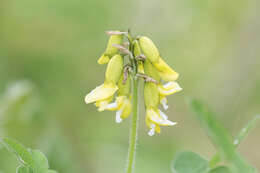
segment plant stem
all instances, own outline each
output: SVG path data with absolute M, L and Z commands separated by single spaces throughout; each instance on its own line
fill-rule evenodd
M 139 80 L 134 74 L 133 79 L 133 111 L 131 129 L 129 141 L 129 147 L 127 163 L 126 173 L 132 173 L 134 166 L 135 157 L 136 153 L 137 139 L 138 119 L 138 90 Z

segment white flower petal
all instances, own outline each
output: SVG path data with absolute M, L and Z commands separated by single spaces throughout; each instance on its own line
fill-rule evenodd
M 112 103 L 111 103 L 106 106 L 107 109 L 115 109 L 119 106 L 118 105 L 116 101 Z
M 165 120 L 161 125 L 168 126 L 173 126 L 177 124 L 177 122 L 173 122 L 169 120 Z
M 119 109 L 116 113 L 116 123 L 121 123 L 122 121 L 121 114 L 122 116 L 123 109 Z
M 160 102 L 162 105 L 165 111 L 166 110 L 169 108 L 169 107 L 167 103 L 167 100 L 164 96 L 164 98 L 160 100 Z
M 175 85 L 176 82 L 175 82 L 169 81 L 171 82 L 168 82 L 162 86 L 166 89 L 171 86 L 174 85 Z
M 150 130 L 149 130 L 148 134 L 149 136 L 153 136 L 155 133 L 155 126 L 156 128 L 155 124 L 151 124 Z
M 164 120 L 167 120 L 168 118 L 168 116 L 159 109 L 159 113 Z

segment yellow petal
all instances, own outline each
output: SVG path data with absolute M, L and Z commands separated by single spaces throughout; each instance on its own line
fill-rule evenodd
M 182 90 L 182 89 L 177 82 L 168 82 L 168 83 L 163 85 L 159 84 L 158 87 L 158 88 L 160 95 L 164 96 L 173 94 Z
M 110 59 L 107 55 L 103 54 L 102 55 L 98 60 L 98 64 L 107 64 L 108 63 Z
M 110 97 L 104 100 L 98 101 L 94 104 L 98 107 L 98 111 L 103 111 L 107 109 L 107 107 L 112 100 L 113 99 L 113 95 L 112 97 Z
M 147 116 L 146 117 L 146 123 L 147 125 L 150 129 L 148 133 L 149 136 L 153 136 L 155 133 L 155 132 L 159 134 L 161 131 L 160 126 L 156 124 L 155 125 L 152 121 L 151 122 Z
M 105 53 L 109 55 L 111 57 L 118 53 L 118 48 L 117 48 L 112 45 L 117 44 L 121 45 L 120 44 L 122 43 L 123 39 L 123 35 L 114 35 L 110 36 L 107 46 Z
M 130 115 L 132 108 L 132 107 L 131 103 L 130 98 L 129 98 L 125 96 L 120 96 L 121 99 L 120 100 L 121 103 L 118 103 L 120 106 L 118 107 L 118 111 L 116 113 L 116 122 L 118 123 L 122 122 L 122 120 L 126 118 Z M 118 99 L 116 100 L 119 102 Z
M 144 69 L 143 62 L 142 61 L 138 61 L 138 73 L 140 73 L 144 74 Z
M 121 117 L 123 119 L 127 118 L 130 114 L 132 110 L 132 106 L 131 101 L 130 99 L 125 99 L 124 104 L 123 111 Z
M 168 81 L 173 81 L 177 79 L 179 75 L 177 72 L 175 72 L 167 63 L 166 64 L 162 58 L 159 58 L 158 62 L 153 63 L 153 64 L 158 71 L 159 75 L 163 80 Z
M 137 57 L 137 56 L 142 54 L 140 46 L 137 40 L 136 40 L 134 41 L 133 42 L 133 49 L 134 51 L 133 52 L 135 57 Z
M 88 94 L 86 95 L 85 100 L 85 101 L 87 104 L 90 103 L 102 100 L 104 100 L 114 95 L 114 94 L 118 89 L 119 88 L 115 85 L 110 83 L 105 83 L 97 87 Z
M 125 102 L 125 100 L 129 99 L 126 97 L 128 96 L 117 96 L 116 99 L 116 101 L 107 105 L 106 109 L 112 111 L 118 110 L 121 109 Z
M 121 45 L 119 44 L 121 44 L 123 39 L 123 35 L 114 35 L 110 36 L 110 37 L 108 41 L 107 47 L 105 51 L 102 55 L 98 60 L 98 63 L 101 64 L 105 64 L 109 62 L 110 58 L 111 58 L 118 53 L 118 48 L 117 48 L 112 45 L 117 44 Z
M 153 123 L 160 126 L 172 126 L 176 124 L 176 122 L 169 121 L 168 118 L 163 112 L 156 108 L 157 109 L 149 108 L 146 111 L 146 115 L 152 123 Z

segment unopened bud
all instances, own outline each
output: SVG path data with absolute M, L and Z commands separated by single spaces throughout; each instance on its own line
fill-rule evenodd
M 106 72 L 105 75 L 105 79 L 106 77 L 105 81 L 107 82 L 111 82 L 115 84 L 117 83 L 120 78 L 121 75 L 123 70 L 123 59 L 121 55 L 117 54 L 118 55 L 113 56 L 109 62 L 107 66 Z
M 156 69 L 151 63 L 149 60 L 145 60 L 144 65 L 144 70 L 145 74 L 151 77 L 155 80 L 159 82 L 160 81 L 160 77 Z
M 157 107 L 159 103 L 159 95 L 158 88 L 156 84 L 151 82 L 146 82 L 144 88 L 144 96 L 145 104 L 147 108 L 152 107 Z
M 118 89 L 119 87 L 118 93 L 119 97 L 121 95 L 129 95 L 131 91 L 131 79 L 128 75 L 128 77 L 125 81 L 124 83 L 124 75 L 121 75 L 120 80 L 118 82 Z
M 112 45 L 117 44 L 119 45 L 122 44 L 123 36 L 124 35 L 120 34 L 118 35 L 111 35 L 108 42 L 106 50 L 99 59 L 98 62 L 100 64 L 104 64 L 108 63 L 109 59 L 113 57 L 114 55 L 118 53 L 118 48 L 117 48 Z M 118 32 L 120 31 L 116 31 L 114 32 Z
M 147 37 L 143 36 L 139 38 L 139 42 L 141 50 L 146 57 L 148 59 L 153 63 L 158 61 L 159 57 L 159 52 L 157 48 L 152 41 L 152 40 Z

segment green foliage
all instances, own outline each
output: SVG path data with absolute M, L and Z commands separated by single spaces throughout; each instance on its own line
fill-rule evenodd
M 44 154 L 38 150 L 32 150 L 28 148 L 27 148 L 15 140 L 13 139 L 7 138 L 3 138 L 1 141 L 9 150 L 16 154 L 17 158 L 20 162 L 20 164 L 18 168 L 17 169 L 17 173 L 54 173 L 57 171 L 49 170 L 49 166 L 48 161 Z
M 203 158 L 199 155 L 190 151 L 184 151 L 177 154 L 175 161 L 174 159 L 173 168 L 173 172 L 176 173 L 204 173 L 207 171 L 208 167 L 208 161 Z
M 236 137 L 236 139 L 234 141 L 234 145 L 237 146 L 241 143 L 242 139 L 243 139 L 247 136 L 249 132 L 255 125 L 257 121 L 258 120 L 260 119 L 260 115 L 255 116 L 251 121 L 250 121 L 245 125 L 246 126 L 242 128 Z
M 209 173 L 231 173 L 230 169 L 228 167 L 224 166 L 221 166 L 217 167 L 211 170 Z
M 18 167 L 16 172 L 19 173 L 33 173 L 33 171 L 30 167 L 20 166 Z
M 236 152 L 236 148 L 243 138 L 248 134 L 249 130 L 253 128 L 254 125 L 259 118 L 259 116 L 257 116 L 246 125 L 240 132 L 232 143 L 232 138 L 229 134 L 214 117 L 214 116 L 203 104 L 196 100 L 191 100 L 190 104 L 196 116 L 204 130 L 212 142 L 215 146 L 218 152 L 212 158 L 209 162 L 205 160 L 201 157 L 195 153 L 186 151 L 181 153 L 177 155 L 173 163 L 174 173 L 198 173 L 196 172 L 205 173 L 232 173 L 230 172 L 237 173 L 256 173 L 256 170 L 245 162 L 243 158 Z M 222 160 L 228 163 L 229 167 L 223 166 L 216 167 Z

